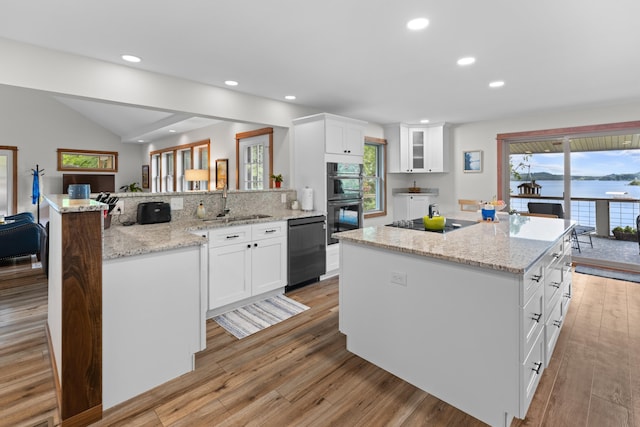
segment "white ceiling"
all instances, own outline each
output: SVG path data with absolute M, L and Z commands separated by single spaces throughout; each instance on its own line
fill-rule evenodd
M 640 99 L 640 34 L 638 30 L 639 0 L 482 0 L 429 1 L 425 0 L 325 0 L 321 1 L 279 0 L 260 1 L 234 0 L 135 0 L 31 0 L 0 3 L 0 37 L 117 63 L 124 52 L 142 57 L 143 62 L 131 66 L 222 87 L 225 80 L 236 80 L 241 84 L 232 90 L 280 100 L 289 93 L 298 96 L 294 102 L 324 111 L 383 124 L 397 122 L 415 123 L 424 118 L 437 122 L 463 123 L 582 106 L 598 106 Z M 113 120 L 120 107 L 110 106 L 93 113 L 124 139 L 138 136 L 153 123 L 178 119 L 167 113 L 142 114 L 147 120 L 134 120 L 139 112 L 128 111 Z M 412 32 L 404 27 L 409 18 L 426 17 L 431 23 L 424 31 Z M 82 112 L 91 110 L 90 101 L 64 101 Z M 476 64 L 462 68 L 455 63 L 462 56 L 476 56 Z M 492 80 L 505 80 L 504 88 L 489 89 Z

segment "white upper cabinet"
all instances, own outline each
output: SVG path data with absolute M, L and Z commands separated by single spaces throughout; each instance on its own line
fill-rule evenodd
M 344 154 L 358 156 L 362 156 L 364 152 L 364 129 L 361 125 L 339 120 L 328 118 L 326 121 L 326 134 L 325 149 L 326 153 L 339 154 Z
M 449 132 L 448 125 L 444 124 L 426 127 L 422 126 L 411 126 L 403 124 L 393 124 L 385 127 L 385 135 L 388 144 L 389 162 L 389 173 L 425 173 L 448 172 L 449 142 Z
M 338 155 L 344 159 L 334 160 L 348 162 L 349 156 L 355 157 L 352 162 L 359 163 L 364 152 L 364 132 L 367 122 L 326 113 L 313 115 L 293 120 L 295 131 L 295 140 L 296 148 L 301 147 L 304 156 L 313 155 L 318 143 L 323 143 L 322 149 L 325 155 Z

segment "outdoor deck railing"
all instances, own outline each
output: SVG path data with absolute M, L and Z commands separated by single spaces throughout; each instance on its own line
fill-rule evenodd
M 599 235 L 612 235 L 611 230 L 617 226 L 626 227 L 624 226 L 636 227 L 636 218 L 640 213 L 640 199 L 604 198 L 571 198 L 571 219 L 575 220 L 579 225 L 596 227 L 600 225 L 597 231 Z M 562 197 L 548 196 L 532 197 L 517 195 L 510 195 L 509 209 L 524 212 L 528 211 L 527 202 L 539 202 L 560 203 L 564 206 L 564 201 Z M 598 218 L 597 215 L 602 213 L 606 214 L 608 218 Z M 608 234 L 603 233 L 603 227 L 608 229 Z M 602 224 L 609 224 L 606 227 Z

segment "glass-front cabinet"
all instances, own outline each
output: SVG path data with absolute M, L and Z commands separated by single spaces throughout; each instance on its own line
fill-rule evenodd
M 403 124 L 385 126 L 385 137 L 388 143 L 389 159 L 389 173 L 425 173 L 448 172 L 448 158 L 449 150 L 448 141 L 449 133 L 448 126 L 444 124 L 426 127 L 422 126 L 414 126 Z

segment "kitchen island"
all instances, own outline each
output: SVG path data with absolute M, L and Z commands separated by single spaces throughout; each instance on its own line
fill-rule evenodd
M 483 222 L 443 234 L 380 226 L 334 234 L 341 242 L 340 301 L 339 328 L 347 337 L 347 349 L 427 392 L 493 426 L 509 426 L 513 417 L 524 418 L 542 373 L 550 358 L 571 296 L 571 247 L 570 232 L 575 223 L 569 220 L 499 215 L 500 222 L 487 223 Z M 456 213 L 456 219 L 474 219 L 480 214 Z

